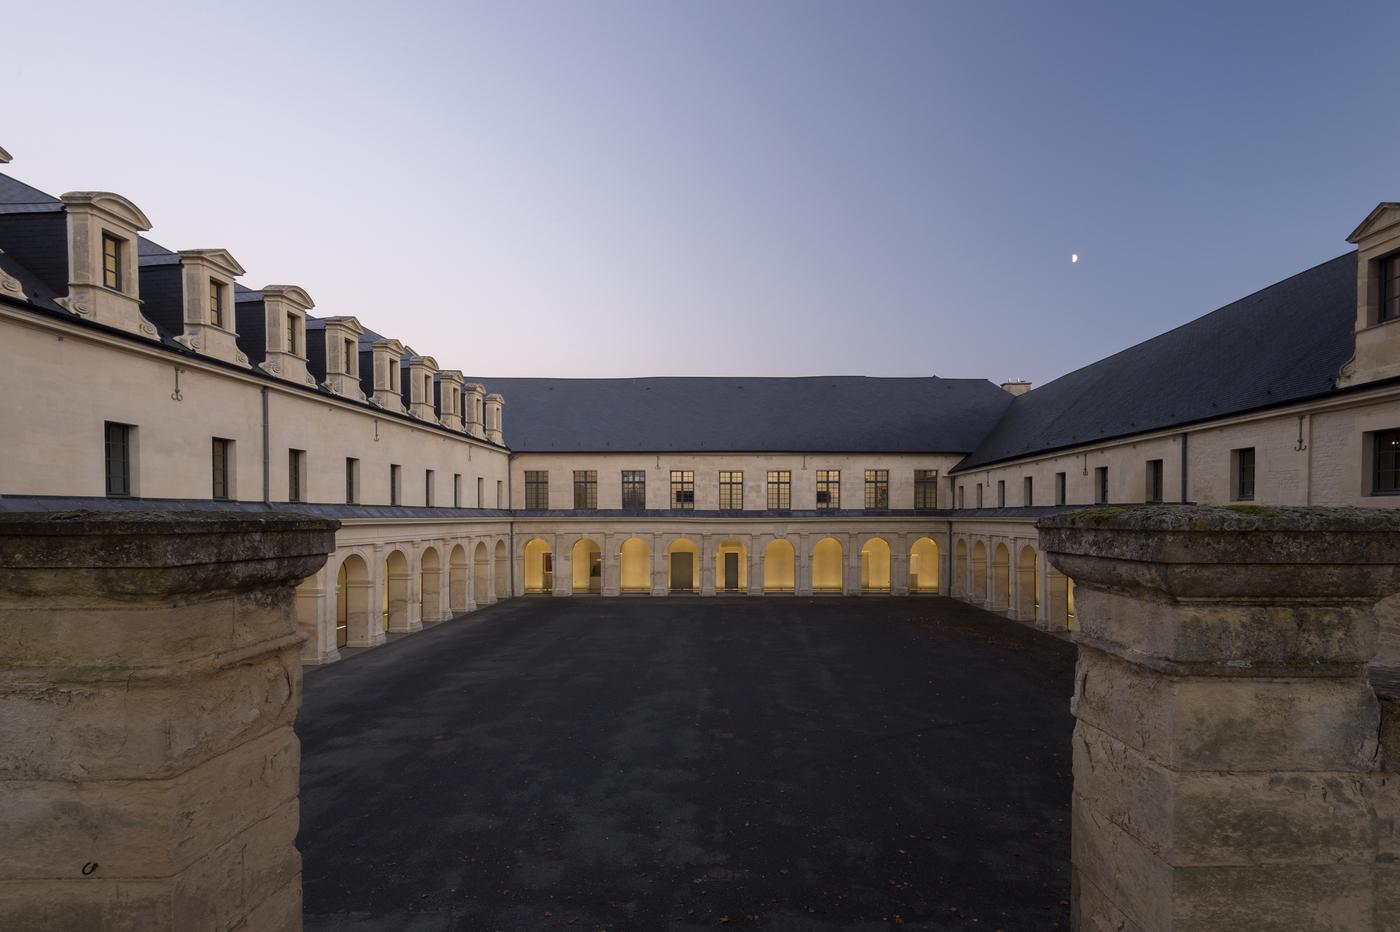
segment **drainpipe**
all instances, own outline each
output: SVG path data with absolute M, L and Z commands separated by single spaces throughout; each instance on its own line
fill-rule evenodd
M 262 464 L 263 494 L 262 499 L 265 504 L 270 502 L 270 462 L 269 439 L 270 430 L 269 425 L 269 389 L 265 386 L 261 387 L 262 402 Z
M 512 485 L 513 471 L 511 467 L 510 454 L 508 454 L 507 465 L 507 495 L 505 504 L 508 512 L 512 515 L 508 521 L 508 528 L 509 550 L 508 557 L 510 569 L 510 596 L 514 598 L 514 590 L 516 582 L 516 573 L 514 543 L 514 527 L 513 512 L 509 511 L 512 500 Z

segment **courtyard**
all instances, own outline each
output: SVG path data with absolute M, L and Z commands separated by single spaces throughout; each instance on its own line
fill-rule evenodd
M 309 672 L 298 729 L 303 745 L 301 849 L 308 930 L 669 929 L 1059 929 L 1068 928 L 1071 693 L 1075 651 L 1066 642 L 948 599 L 538 599 L 513 600 Z

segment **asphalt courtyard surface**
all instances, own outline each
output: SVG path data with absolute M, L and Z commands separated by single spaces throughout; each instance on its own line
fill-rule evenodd
M 309 673 L 298 728 L 303 744 L 301 848 L 307 930 L 458 930 L 939 929 L 1068 929 L 1072 645 L 987 613 L 943 598 L 617 598 L 515 599 Z

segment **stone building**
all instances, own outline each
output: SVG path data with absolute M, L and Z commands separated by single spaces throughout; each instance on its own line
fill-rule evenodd
M 376 331 L 341 307 L 319 317 L 312 297 L 297 285 L 244 286 L 245 271 L 228 249 L 168 249 L 145 236 L 153 224 L 130 199 L 101 191 L 51 196 L 0 173 L 0 387 L 10 401 L 0 415 L 12 443 L 0 458 L 0 509 L 181 507 L 301 511 L 340 519 L 336 553 L 298 593 L 308 663 L 332 662 L 343 646 L 367 646 L 511 595 L 947 594 L 1053 630 L 1074 624 L 1073 582 L 1051 569 L 1039 549 L 1034 521 L 1059 509 L 1138 501 L 1393 506 L 1400 478 L 1400 204 L 1381 203 L 1348 238 L 1357 249 L 1043 386 L 959 379 L 801 378 L 520 379 L 471 377 Z

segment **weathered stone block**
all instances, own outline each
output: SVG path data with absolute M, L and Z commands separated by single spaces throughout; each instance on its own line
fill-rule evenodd
M 1193 677 L 1166 674 L 1081 644 L 1072 709 L 1077 718 L 1112 735 L 1160 764 L 1178 769 L 1255 771 L 1288 770 L 1369 771 L 1376 767 L 1379 708 L 1374 695 L 1362 678 L 1255 678 Z

